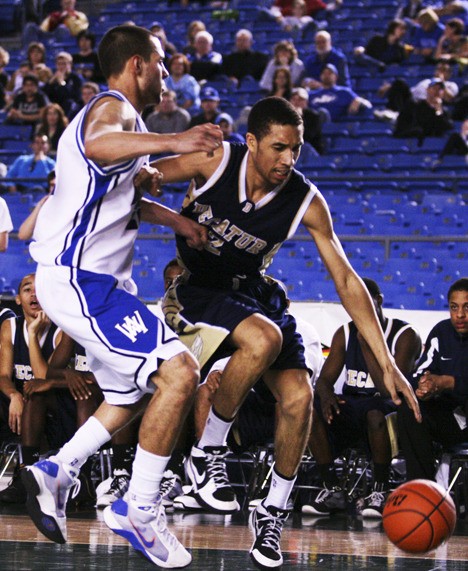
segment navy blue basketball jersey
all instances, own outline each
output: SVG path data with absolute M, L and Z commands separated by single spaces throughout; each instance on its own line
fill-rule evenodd
M 274 255 L 285 240 L 293 235 L 317 191 L 316 187 L 295 169 L 290 177 L 255 204 L 247 199 L 245 178 L 248 152 L 247 146 L 242 144 L 224 144 L 225 153 L 222 162 L 212 177 L 199 189 L 194 188 L 189 191 L 182 208 L 181 214 L 208 227 L 209 242 L 202 252 L 189 247 L 184 238 L 176 235 L 178 254 L 183 265 L 190 273 L 189 284 L 238 289 L 239 284 L 260 278 L 270 264 Z
M 378 393 L 370 374 L 357 337 L 358 331 L 354 322 L 350 322 L 344 326 L 346 347 L 345 366 L 346 373 L 343 388 L 343 394 L 362 394 L 371 396 Z M 388 318 L 384 328 L 384 337 L 391 354 L 395 354 L 396 343 L 401 334 L 406 330 L 412 326 L 406 322 L 399 319 L 395 319 Z
M 16 315 L 11 309 L 7 308 L 1 308 L 0 311 L 0 325 L 7 319 L 15 318 L 17 316 Z
M 14 366 L 13 377 L 13 381 L 18 391 L 23 392 L 23 383 L 34 378 L 29 355 L 29 347 L 26 320 L 23 315 L 12 320 L 12 341 L 14 350 L 13 359 Z M 51 322 L 46 332 L 43 335 L 40 343 L 42 355 L 47 362 L 54 350 L 55 346 L 55 339 L 57 332 L 57 326 Z

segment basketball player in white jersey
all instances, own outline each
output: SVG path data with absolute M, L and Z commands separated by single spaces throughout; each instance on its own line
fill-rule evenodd
M 206 125 L 175 135 L 148 134 L 139 115 L 146 105 L 158 102 L 168 74 L 163 62 L 164 55 L 159 40 L 145 29 L 133 26 L 119 26 L 106 33 L 98 49 L 101 65 L 110 90 L 95 97 L 75 118 L 62 136 L 58 149 L 56 190 L 40 211 L 30 252 L 37 262 L 37 294 L 45 310 L 60 327 L 86 349 L 88 362 L 106 399 L 94 414 L 56 455 L 29 468 L 23 477 L 28 493 L 28 510 L 39 531 L 60 544 L 66 541 L 65 507 L 68 493 L 86 459 L 97 451 L 116 432 L 144 410 L 128 495 L 105 518 L 106 523 L 154 563 L 166 568 L 183 567 L 190 563 L 191 556 L 167 528 L 158 490 L 162 476 L 184 418 L 191 404 L 199 377 L 198 363 L 173 332 L 135 297 L 136 288 L 131 278 L 133 248 L 140 216 L 140 196 L 133 181 L 151 154 L 188 152 L 199 150 L 211 153 L 221 145 L 222 133 L 216 125 Z M 206 239 L 205 230 L 155 203 L 143 203 L 140 217 L 155 223 L 168 225 L 195 247 L 202 247 Z M 159 183 L 158 172 L 153 170 L 149 181 L 154 190 Z

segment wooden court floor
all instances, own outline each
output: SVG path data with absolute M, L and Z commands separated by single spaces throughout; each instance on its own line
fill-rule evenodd
M 408 555 L 397 549 L 386 539 L 380 522 L 365 523 L 360 517 L 341 515 L 328 518 L 315 518 L 294 513 L 287 523 L 283 535 L 284 570 L 301 570 L 312 569 L 346 571 L 355 570 L 381 570 L 468 571 L 468 521 L 459 520 L 455 533 L 449 541 L 434 551 L 422 556 Z M 38 532 L 21 507 L 1 506 L 0 511 L 0 571 L 148 571 L 158 568 L 139 555 L 121 538 L 112 533 L 104 524 L 101 512 L 92 509 L 70 512 L 68 519 L 68 544 L 62 545 L 51 543 Z M 188 569 L 194 571 L 247 571 L 256 569 L 247 554 L 252 540 L 247 525 L 247 512 L 228 516 L 198 513 L 176 512 L 168 515 L 169 526 L 192 553 L 193 561 Z

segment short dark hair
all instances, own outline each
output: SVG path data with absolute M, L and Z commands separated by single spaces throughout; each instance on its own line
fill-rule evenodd
M 165 277 L 166 272 L 172 267 L 180 267 L 180 265 L 177 259 L 178 258 L 173 258 L 168 262 L 164 268 L 163 273 L 163 277 Z
M 31 82 L 35 84 L 37 86 L 39 86 L 39 81 L 37 76 L 33 74 L 26 74 L 23 79 L 23 84 L 26 82 Z
M 154 36 L 151 32 L 144 28 L 132 25 L 121 25 L 111 29 L 105 34 L 100 43 L 98 50 L 98 56 L 102 72 L 106 80 L 113 76 L 117 76 L 122 73 L 128 60 L 137 54 L 142 57 L 144 61 L 149 61 L 154 50 L 153 44 L 149 39 Z
M 369 278 L 362 278 L 362 279 L 368 290 L 372 298 L 377 298 L 377 297 L 382 295 L 381 291 L 377 283 L 373 280 Z
M 468 278 L 464 277 L 459 279 L 452 284 L 448 290 L 447 299 L 449 301 L 452 294 L 456 291 L 463 291 L 468 292 Z
M 258 141 L 270 133 L 270 128 L 272 124 L 281 125 L 303 126 L 303 121 L 301 116 L 296 110 L 289 101 L 283 98 L 274 96 L 263 98 L 254 104 L 249 114 L 247 130 L 255 136 Z
M 95 34 L 94 34 L 88 30 L 83 30 L 78 33 L 76 37 L 77 39 L 77 43 L 79 43 L 80 39 L 84 37 L 85 38 L 89 40 L 90 40 L 92 49 L 94 49 L 96 41 L 96 39 Z

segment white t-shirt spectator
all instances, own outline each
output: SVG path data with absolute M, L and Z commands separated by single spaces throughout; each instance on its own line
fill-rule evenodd
M 13 225 L 8 206 L 5 200 L 0 196 L 0 252 L 6 251 L 8 244 L 8 235 L 13 229 Z

